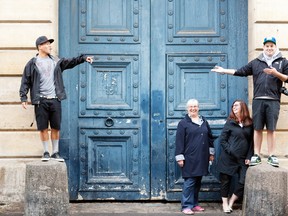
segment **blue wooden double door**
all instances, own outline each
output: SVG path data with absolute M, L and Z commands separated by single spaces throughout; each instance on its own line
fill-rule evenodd
M 201 114 L 209 120 L 214 136 L 218 137 L 229 112 L 232 101 L 237 98 L 247 99 L 247 83 L 245 79 L 238 79 L 209 72 L 216 64 L 225 67 L 236 67 L 247 62 L 247 0 L 193 0 L 60 0 L 59 5 L 59 40 L 60 56 L 70 57 L 82 54 L 94 56 L 93 64 L 85 63 L 63 73 L 68 99 L 63 102 L 63 113 L 60 150 L 66 160 L 68 169 L 70 200 L 180 200 L 182 181 L 180 171 L 174 159 L 176 129 L 178 123 L 186 113 L 186 103 L 189 98 L 199 99 Z M 210 175 L 204 177 L 200 196 L 202 200 L 214 200 L 220 198 L 219 187 L 215 165 L 211 166 Z M 217 155 L 219 147 L 216 140 L 215 145 Z

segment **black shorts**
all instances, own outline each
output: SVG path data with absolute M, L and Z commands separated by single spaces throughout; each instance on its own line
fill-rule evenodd
M 37 124 L 37 129 L 40 130 L 48 129 L 49 124 L 52 129 L 60 130 L 61 118 L 61 100 L 60 102 L 57 98 L 51 99 L 49 99 L 41 98 L 40 103 L 39 105 L 35 105 L 34 107 Z
M 254 129 L 257 130 L 263 130 L 265 125 L 267 130 L 275 131 L 279 115 L 280 107 L 280 102 L 276 100 L 260 99 L 254 99 L 252 103 L 253 121 Z

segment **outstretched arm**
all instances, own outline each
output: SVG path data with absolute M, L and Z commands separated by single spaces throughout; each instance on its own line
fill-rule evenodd
M 225 74 L 234 75 L 234 74 L 236 70 L 234 69 L 225 69 L 219 66 L 216 66 L 212 69 L 211 70 L 212 72 L 221 73 Z
M 93 56 L 86 56 L 83 54 L 79 55 L 81 56 L 70 58 L 61 58 L 63 59 L 59 61 L 61 61 L 60 66 L 62 70 L 63 71 L 67 69 L 70 69 L 86 61 L 87 62 L 91 63 L 92 65 L 93 60 Z

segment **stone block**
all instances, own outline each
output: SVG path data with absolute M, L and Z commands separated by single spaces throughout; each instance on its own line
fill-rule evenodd
M 41 157 L 43 153 L 43 146 L 39 138 L 39 132 L 37 131 L 26 131 L 28 132 L 22 131 L 2 131 L 4 132 L 0 132 L 0 158 L 17 158 L 15 157 L 24 158 L 28 158 Z M 50 141 L 49 146 L 50 149 L 52 146 Z
M 20 104 L 19 90 L 21 82 L 21 77 L 6 77 L 2 76 L 0 80 L 0 86 L 2 86 L 0 93 L 0 100 L 1 104 L 6 103 L 13 103 L 17 102 Z M 21 107 L 20 107 L 20 108 L 24 109 Z M 30 98 L 30 95 L 29 96 Z
M 12 0 L 14 1 L 6 0 L 0 0 L 0 6 L 1 4 L 0 13 L 0 20 L 26 20 L 30 21 L 39 20 L 51 20 L 56 19 L 53 12 L 57 10 L 57 0 L 55 0 L 45 1 L 41 2 L 41 6 L 46 9 L 42 11 L 39 11 L 39 6 L 37 5 L 38 1 L 36 0 Z
M 10 205 L 8 204 L 15 203 L 23 203 L 24 199 L 25 181 L 25 176 L 26 164 L 31 162 L 34 160 L 32 159 L 9 159 L 1 158 L 0 161 L 0 203 Z
M 0 104 L 0 109 L 1 117 L 0 128 L 2 131 L 5 130 L 13 130 L 17 129 L 22 131 L 25 130 L 29 131 L 33 130 L 37 130 L 37 125 L 35 120 L 34 107 L 35 106 L 29 105 L 28 105 L 27 109 L 22 108 L 21 104 L 17 105 L 13 105 L 15 104 L 9 105 L 5 104 Z M 31 128 L 31 124 L 34 120 L 34 124 Z M 40 139 L 39 141 L 40 145 L 41 145 Z
M 42 162 L 40 161 L 28 163 L 26 167 L 25 201 L 24 204 L 25 212 L 25 216 L 45 216 L 49 215 L 58 216 L 68 216 L 69 206 L 68 184 L 67 171 L 66 165 L 67 164 L 51 160 L 47 162 Z
M 21 77 L 23 72 L 26 64 L 32 57 L 36 55 L 37 51 L 35 46 L 35 50 L 0 50 L 0 75 L 21 75 Z M 17 91 L 19 90 L 20 84 L 20 83 L 16 86 L 14 86 L 14 91 L 16 90 L 18 98 L 19 98 L 19 94 Z M 13 58 L 10 57 L 13 56 Z M 17 59 L 17 61 L 14 60 Z
M 252 167 L 250 167 L 247 172 L 245 186 L 243 204 L 242 216 L 281 216 L 288 216 L 287 207 L 287 199 L 288 201 L 287 192 L 288 192 L 287 187 L 288 170 L 286 169 L 273 167 L 265 163 Z

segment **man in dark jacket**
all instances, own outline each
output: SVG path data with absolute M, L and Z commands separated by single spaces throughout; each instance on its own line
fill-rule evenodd
M 254 127 L 254 154 L 251 159 L 250 165 L 256 165 L 261 163 L 260 153 L 262 142 L 264 125 L 266 126 L 267 132 L 268 158 L 267 162 L 273 166 L 278 167 L 279 163 L 277 158 L 274 154 L 276 142 L 275 137 L 276 124 L 278 120 L 280 107 L 281 89 L 283 82 L 288 82 L 288 63 L 287 59 L 283 58 L 281 53 L 276 45 L 276 39 L 273 37 L 264 38 L 263 47 L 263 52 L 255 59 L 248 63 L 248 64 L 237 70 L 231 69 L 226 69 L 217 66 L 210 71 L 238 76 L 246 76 L 253 75 L 253 86 L 254 90 L 252 107 Z
M 66 99 L 66 95 L 63 80 L 62 73 L 64 70 L 72 68 L 86 61 L 92 63 L 93 59 L 92 57 L 86 57 L 83 55 L 73 58 L 67 59 L 63 58 L 57 59 L 50 54 L 52 49 L 51 45 L 54 41 L 54 39 L 49 39 L 45 36 L 40 36 L 36 41 L 36 47 L 39 53 L 26 64 L 22 77 L 20 89 L 20 98 L 24 109 L 27 108 L 28 93 L 30 89 L 31 102 L 35 108 L 35 114 L 37 123 L 37 127 L 40 132 L 40 136 L 44 149 L 42 161 L 47 161 L 50 159 L 48 125 L 50 124 L 51 129 L 52 153 L 51 158 L 62 162 L 65 160 L 59 156 L 59 150 L 60 127 L 61 121 L 61 100 Z

